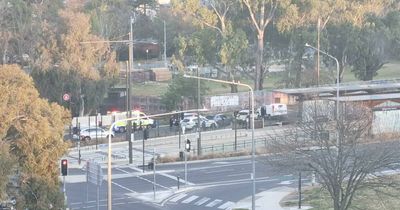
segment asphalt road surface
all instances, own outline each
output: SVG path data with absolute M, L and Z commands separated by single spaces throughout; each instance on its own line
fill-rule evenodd
M 155 183 L 153 170 L 147 170 L 143 173 L 141 168 L 138 168 L 132 165 L 114 165 L 112 171 L 113 176 L 112 183 L 112 191 L 113 209 L 141 209 L 145 210 L 160 209 L 182 210 L 193 209 L 231 209 L 235 203 L 247 197 L 251 196 L 252 186 L 250 178 L 251 168 L 251 161 L 250 157 L 240 157 L 242 158 L 220 159 L 202 161 L 188 162 L 187 182 L 184 180 L 185 174 L 183 162 L 168 164 L 161 164 L 156 166 L 155 175 Z M 95 184 L 86 184 L 86 173 L 84 169 L 74 168 L 76 169 L 70 169 L 69 174 L 66 178 L 66 190 L 68 205 L 70 209 L 97 209 L 97 188 Z M 298 178 L 297 176 L 287 172 L 277 170 L 269 165 L 265 157 L 257 157 L 256 162 L 256 193 L 283 185 L 288 186 L 297 186 Z M 107 179 L 105 175 L 102 184 L 99 188 L 99 209 L 107 209 Z M 106 167 L 103 165 L 103 174 L 106 174 Z M 178 176 L 179 178 L 179 190 L 178 187 Z

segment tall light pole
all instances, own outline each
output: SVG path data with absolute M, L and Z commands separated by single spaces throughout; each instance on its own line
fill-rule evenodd
M 128 86 L 127 88 L 128 92 L 127 96 L 128 100 L 128 104 L 127 108 L 128 118 L 132 118 L 132 93 L 133 93 L 131 85 L 131 74 L 133 71 L 133 26 L 134 20 L 131 16 L 130 19 L 130 23 L 129 44 L 129 54 L 128 52 L 129 60 L 129 70 L 127 75 L 128 82 Z M 128 151 L 129 159 L 129 164 L 133 163 L 133 151 L 132 138 L 132 121 L 128 121 L 127 124 L 127 133 L 126 138 L 128 141 L 128 147 L 129 153 Z
M 306 42 L 305 46 L 313 49 L 335 60 L 336 64 L 336 69 L 337 73 L 336 78 L 337 82 L 336 80 L 336 117 L 338 120 L 339 116 L 339 96 L 340 78 L 340 71 L 338 59 L 324 51 L 320 50 L 315 47 L 312 46 L 307 43 Z M 337 143 L 339 147 L 339 139 L 337 142 Z M 340 138 L 338 137 L 337 137 L 338 139 Z
M 206 78 L 197 76 L 187 75 L 185 73 L 184 77 L 186 78 L 190 78 L 203 80 L 215 82 L 220 83 L 235 85 L 242 86 L 249 88 L 251 95 L 251 108 L 252 110 L 251 115 L 251 119 L 252 139 L 252 156 L 251 154 L 252 170 L 251 176 L 252 182 L 252 210 L 255 210 L 255 191 L 256 186 L 255 181 L 255 149 L 254 130 L 254 92 L 251 86 L 249 85 L 238 82 L 229 81 Z
M 336 69 L 337 73 L 336 78 L 336 116 L 337 125 L 338 127 L 336 129 L 336 136 L 337 156 L 337 166 L 336 164 L 337 169 L 337 173 L 340 174 L 339 169 L 340 171 L 340 164 L 341 160 L 339 158 L 341 147 L 340 142 L 339 119 L 339 113 L 340 115 L 339 106 L 339 98 L 340 72 L 339 63 L 337 58 L 331 55 L 326 52 L 316 48 L 306 43 L 305 46 L 313 49 L 335 60 L 336 64 Z M 340 190 L 340 186 L 339 189 L 339 194 L 341 194 Z
M 198 130 L 197 150 L 197 153 L 199 157 L 202 153 L 201 138 L 201 134 L 202 124 L 200 120 L 200 114 L 201 113 L 197 112 Z M 200 107 L 200 79 L 197 79 L 197 109 L 201 108 Z M 197 68 L 197 77 L 199 77 L 199 68 Z

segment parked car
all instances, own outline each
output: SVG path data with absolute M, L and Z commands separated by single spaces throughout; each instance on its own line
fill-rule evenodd
M 180 123 L 182 127 L 185 127 L 185 129 L 189 130 L 197 127 L 197 123 L 198 121 L 197 117 L 187 117 L 189 118 L 184 118 Z
M 238 121 L 245 122 L 249 119 L 250 119 L 251 116 L 250 115 L 251 111 L 247 109 L 246 110 L 242 110 L 237 113 L 236 118 Z M 254 117 L 256 117 L 255 115 Z
M 228 126 L 230 125 L 232 120 L 226 116 L 222 114 L 218 114 L 214 115 L 210 115 L 205 117 L 209 120 L 214 120 L 220 128 L 221 127 Z
M 219 126 L 218 125 L 216 121 L 212 119 L 207 119 L 206 117 L 202 117 L 201 115 L 200 120 L 201 124 L 203 129 L 212 128 L 210 129 L 215 129 Z
M 107 130 L 105 130 L 99 127 L 92 127 L 88 128 L 81 128 L 80 133 L 72 135 L 75 140 L 81 139 L 82 140 L 88 140 L 95 139 L 97 135 L 97 138 L 107 138 L 111 135 L 112 139 L 114 136 L 114 132 L 111 132 Z
M 195 117 L 188 117 L 181 120 L 181 126 L 184 127 L 189 130 L 194 128 L 198 127 L 198 118 L 197 116 Z M 218 125 L 214 120 L 210 120 L 202 116 L 200 116 L 200 122 L 203 129 L 205 129 L 209 128 L 214 129 L 218 127 Z

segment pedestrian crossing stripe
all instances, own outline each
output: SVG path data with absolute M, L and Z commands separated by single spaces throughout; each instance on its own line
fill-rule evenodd
M 200 206 L 210 200 L 210 198 L 205 197 L 201 199 L 196 202 L 195 205 Z
M 199 196 L 194 196 L 196 195 L 192 196 L 182 201 L 182 203 L 188 203 L 192 202 L 192 201 L 197 199 Z
M 218 199 L 215 200 L 207 204 L 206 207 L 213 207 L 218 204 L 222 202 L 222 200 Z
M 207 197 L 203 197 L 195 202 L 194 205 L 199 206 L 200 206 L 206 203 L 211 200 L 212 200 L 211 202 L 204 206 L 207 207 L 215 207 L 219 209 L 230 209 L 236 203 L 229 201 L 223 203 L 223 200 L 217 199 L 213 200 L 209 198 Z M 179 201 L 184 204 L 188 204 L 194 201 L 199 198 L 199 196 L 193 195 L 190 196 L 190 195 L 183 193 L 176 196 L 169 200 L 171 202 L 179 202 Z M 221 203 L 223 204 L 221 205 L 220 205 Z
M 187 194 L 181 194 L 169 200 L 172 202 L 176 202 L 185 197 L 186 197 Z
M 229 202 L 226 202 L 217 208 L 220 209 L 226 209 L 233 206 L 235 203 L 233 202 L 227 201 Z

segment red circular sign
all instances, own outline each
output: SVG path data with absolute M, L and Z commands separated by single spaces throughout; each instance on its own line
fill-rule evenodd
M 70 95 L 66 93 L 63 95 L 63 100 L 65 101 L 69 101 L 70 99 Z

